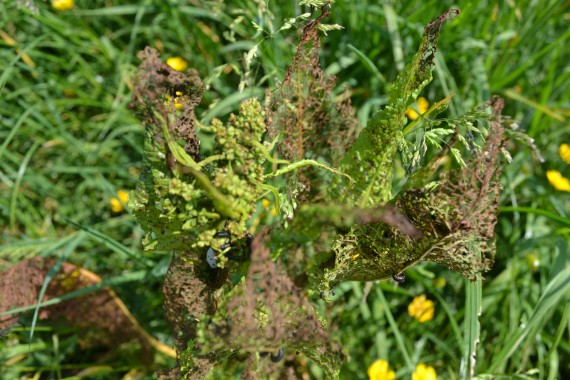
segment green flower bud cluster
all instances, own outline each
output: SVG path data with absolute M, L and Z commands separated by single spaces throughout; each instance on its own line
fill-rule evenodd
M 196 163 L 179 145 L 160 144 L 160 141 L 172 139 L 167 128 L 147 126 L 150 135 L 146 143 L 147 159 L 153 163 L 145 168 L 138 186 L 131 197 L 131 208 L 147 232 L 144 241 L 145 249 L 170 250 L 184 252 L 197 248 L 216 246 L 215 232 L 226 230 L 236 239 L 242 239 L 247 232 L 246 223 L 249 217 L 255 210 L 256 204 L 262 192 L 264 154 L 261 142 L 265 130 L 263 109 L 257 100 L 248 100 L 241 105 L 237 116 L 231 115 L 226 127 L 220 120 L 214 120 L 211 127 L 203 127 L 204 130 L 214 132 L 216 144 L 213 154 L 204 160 Z M 168 135 L 161 139 L 155 137 L 161 132 Z M 169 160 L 169 156 L 175 157 Z

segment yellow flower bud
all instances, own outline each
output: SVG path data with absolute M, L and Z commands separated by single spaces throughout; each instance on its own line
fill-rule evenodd
M 557 190 L 562 191 L 570 191 L 570 181 L 566 178 L 559 172 L 555 170 L 548 170 L 546 174 L 547 178 L 552 186 Z
M 65 11 L 73 8 L 74 6 L 74 0 L 52 0 L 51 3 L 53 8 L 59 11 Z
M 446 285 L 446 281 L 445 277 L 441 276 L 438 276 L 433 280 L 433 284 L 435 288 L 440 289 L 444 288 Z
M 177 56 L 178 57 L 172 57 L 167 59 L 166 64 L 171 67 L 175 70 L 181 72 L 186 70 L 188 66 L 188 62 L 181 57 Z
M 127 204 L 128 200 L 129 192 L 125 190 L 121 190 L 117 191 L 117 197 L 115 198 L 111 198 L 109 202 L 111 209 L 114 213 L 118 213 L 124 210 L 124 206 L 123 205 Z
M 564 143 L 560 145 L 559 150 L 559 154 L 562 159 L 568 164 L 570 164 L 570 145 Z
M 526 261 L 529 268 L 532 272 L 534 272 L 538 271 L 540 264 L 540 263 L 539 259 L 537 255 L 533 253 L 531 253 L 526 256 Z

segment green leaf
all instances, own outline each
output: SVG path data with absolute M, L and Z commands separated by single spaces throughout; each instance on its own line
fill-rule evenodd
M 425 29 L 419 51 L 414 57 L 412 61 L 397 78 L 390 91 L 390 95 L 387 105 L 373 116 L 345 156 L 341 164 L 341 170 L 346 173 L 351 173 L 352 178 L 360 185 L 351 192 L 342 191 L 345 197 L 345 201 L 355 202 L 361 207 L 378 204 L 383 204 L 390 200 L 391 196 L 392 176 L 392 166 L 398 145 L 398 135 L 402 133 L 406 109 L 415 101 L 422 90 L 432 79 L 432 71 L 434 67 L 434 56 L 437 46 L 437 42 L 442 24 L 452 16 L 459 14 L 459 10 L 450 10 L 432 21 Z

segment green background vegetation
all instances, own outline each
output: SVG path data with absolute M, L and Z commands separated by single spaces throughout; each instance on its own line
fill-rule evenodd
M 119 189 L 133 189 L 142 165 L 143 130 L 128 106 L 138 51 L 151 44 L 165 58 L 182 55 L 209 86 L 196 115 L 205 124 L 214 117 L 225 118 L 250 96 L 263 97 L 264 90 L 280 81 L 297 45 L 295 27 L 270 36 L 254 29 L 251 20 L 270 32 L 280 29 L 284 20 L 306 12 L 294 2 L 173 0 L 165 1 L 77 1 L 74 10 L 58 13 L 46 1 L 5 1 L 0 3 L 0 30 L 17 41 L 17 46 L 0 40 L 0 266 L 2 272 L 20 260 L 36 256 L 58 257 L 99 274 L 109 283 L 148 332 L 168 344 L 171 335 L 161 313 L 161 285 L 170 255 L 141 253 L 141 230 L 129 213 L 112 213 L 109 202 Z M 570 178 L 570 167 L 558 155 L 559 144 L 570 141 L 569 3 L 561 1 L 507 1 L 461 1 L 461 15 L 442 28 L 433 81 L 422 94 L 433 103 L 455 92 L 448 114 L 455 117 L 498 94 L 506 99 L 504 114 L 512 116 L 533 139 L 546 160 L 541 164 L 522 143 L 508 145 L 514 160 L 504 171 L 495 265 L 483 284 L 480 344 L 477 351 L 477 374 L 502 374 L 543 379 L 570 377 L 570 308 L 568 298 L 570 283 L 570 194 L 557 191 L 546 181 L 545 170 L 555 169 Z M 378 284 L 345 283 L 337 288 L 334 302 L 320 305 L 351 358 L 340 375 L 348 379 L 366 378 L 367 367 L 378 358 L 388 359 L 398 378 L 409 378 L 417 362 L 432 365 L 441 378 L 460 378 L 460 362 L 466 348 L 464 323 L 474 318 L 465 297 L 468 281 L 435 265 L 419 265 L 406 272 L 408 279 L 402 286 L 386 280 Z M 327 73 L 336 75 L 338 94 L 349 84 L 353 104 L 362 123 L 386 100 L 387 86 L 417 50 L 425 23 L 458 4 L 447 1 L 353 1 L 338 1 L 328 23 L 338 23 L 346 29 L 323 36 L 322 64 Z M 72 330 L 40 321 L 32 341 L 28 342 L 30 316 L 9 337 L 0 340 L 0 378 L 10 379 L 42 372 L 42 379 L 71 377 L 66 367 L 87 368 L 103 364 L 114 367 L 100 378 L 118 378 L 131 368 L 144 367 L 136 355 L 120 350 L 111 352 L 81 351 Z M 434 320 L 421 324 L 407 315 L 407 306 L 414 296 L 424 293 L 436 303 Z M 243 55 L 263 39 L 249 68 Z M 171 360 L 157 354 L 156 367 L 173 365 Z M 25 63 L 17 51 L 28 55 L 36 66 Z M 310 373 L 319 378 L 319 369 L 309 366 Z M 447 281 L 443 289 L 435 286 L 442 278 Z M 26 6 L 35 2 L 36 13 Z

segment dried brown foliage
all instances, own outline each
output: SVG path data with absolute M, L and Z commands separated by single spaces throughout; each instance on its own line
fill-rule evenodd
M 266 244 L 268 239 L 266 230 L 256 237 L 252 244 L 251 262 L 243 287 L 238 288 L 225 305 L 220 306 L 219 318 L 215 317 L 206 324 L 206 340 L 213 350 L 231 347 L 242 352 L 256 353 L 265 351 L 275 353 L 282 347 L 286 353 L 301 352 L 317 363 L 326 361 L 340 363 L 343 357 L 341 346 L 331 341 L 325 328 L 302 290 L 298 288 L 279 265 L 271 259 L 270 251 Z M 283 374 L 284 368 L 268 365 L 266 360 L 252 367 L 251 371 L 265 374 L 270 378 L 270 373 Z
M 505 143 L 504 137 L 505 129 L 502 124 L 501 113 L 504 106 L 504 100 L 495 96 L 489 103 L 492 113 L 492 120 L 487 138 L 481 152 L 472 159 L 462 170 L 447 176 L 439 188 L 439 193 L 434 194 L 434 199 L 446 199 L 453 215 L 448 226 L 451 235 L 459 242 L 464 242 L 444 255 L 435 253 L 427 257 L 431 260 L 445 265 L 452 269 L 464 274 L 469 273 L 467 277 L 472 279 L 476 278 L 475 270 L 482 272 L 488 271 L 493 266 L 495 251 L 495 234 L 494 230 L 497 220 L 497 211 L 500 191 L 501 151 Z M 456 261 L 448 259 L 452 255 L 465 259 Z
M 178 354 L 185 351 L 188 347 L 188 342 L 195 340 L 197 336 L 197 317 L 215 314 L 216 308 L 214 293 L 220 286 L 203 279 L 199 268 L 187 262 L 179 255 L 174 255 L 165 279 L 163 288 L 165 316 L 172 330 Z M 215 363 L 215 358 L 207 355 L 199 358 L 194 358 L 195 365 L 185 375 L 190 379 L 202 379 L 207 375 Z M 167 374 L 163 373 L 160 378 L 164 379 L 168 378 Z M 175 368 L 173 371 L 179 375 L 179 368 Z
M 255 350 L 275 351 L 281 347 L 292 343 L 324 341 L 328 340 L 328 335 L 316 317 L 310 304 L 300 289 L 296 287 L 286 274 L 271 258 L 269 249 L 265 246 L 266 234 L 260 234 L 252 243 L 251 263 L 246 277 L 245 291 L 242 295 L 231 300 L 228 304 L 228 309 L 234 323 L 232 334 L 231 340 L 239 341 Z M 260 328 L 258 321 L 264 318 L 260 313 L 265 314 L 268 320 L 267 324 Z M 271 342 L 269 347 L 259 347 L 259 342 Z M 263 304 L 263 310 L 258 307 Z
M 203 85 L 196 71 L 191 69 L 186 73 L 182 73 L 175 70 L 161 61 L 157 51 L 147 46 L 138 56 L 142 61 L 138 69 L 137 75 L 134 80 L 133 99 L 131 106 L 138 109 L 141 114 L 146 125 L 155 126 L 163 125 L 157 118 L 156 111 L 169 123 L 169 128 L 172 135 L 185 141 L 184 149 L 193 159 L 198 160 L 200 154 L 199 141 L 196 136 L 194 125 L 195 116 L 194 109 L 200 102 L 204 90 Z M 182 111 L 171 121 L 168 116 L 174 114 L 175 103 L 182 105 Z M 158 134 L 154 136 L 158 143 L 162 143 L 162 136 Z
M 281 134 L 278 151 L 288 160 L 298 160 L 306 158 L 323 159 L 329 164 L 336 166 L 356 137 L 358 123 L 348 97 L 337 103 L 332 95 L 336 84 L 336 79 L 325 74 L 320 67 L 319 59 L 320 45 L 320 34 L 318 27 L 322 20 L 330 14 L 323 7 L 321 15 L 307 25 L 304 29 L 294 58 L 286 73 L 284 80 L 277 90 L 272 93 L 268 92 L 269 99 L 266 109 L 268 135 L 271 140 Z M 306 191 L 314 187 L 313 196 L 323 184 L 315 182 L 316 169 L 306 168 L 299 171 L 297 179 L 307 187 Z
M 107 287 L 97 291 L 52 305 L 40 308 L 39 320 L 63 321 L 66 325 L 76 327 L 82 347 L 106 347 L 113 350 L 124 343 L 137 342 L 141 348 L 142 362 L 151 365 L 153 360 L 152 346 L 152 339 L 142 328 L 113 291 Z M 0 299 L 0 311 L 4 312 L 12 309 L 36 304 L 42 285 L 47 274 L 56 264 L 56 260 L 37 258 L 21 261 L 0 276 L 0 288 L 2 292 Z M 63 263 L 60 272 L 56 274 L 47 287 L 43 301 L 60 297 L 70 292 L 101 283 L 101 279 L 93 273 L 69 263 Z M 4 328 L 15 323 L 19 315 L 14 315 L 0 321 L 0 328 Z

